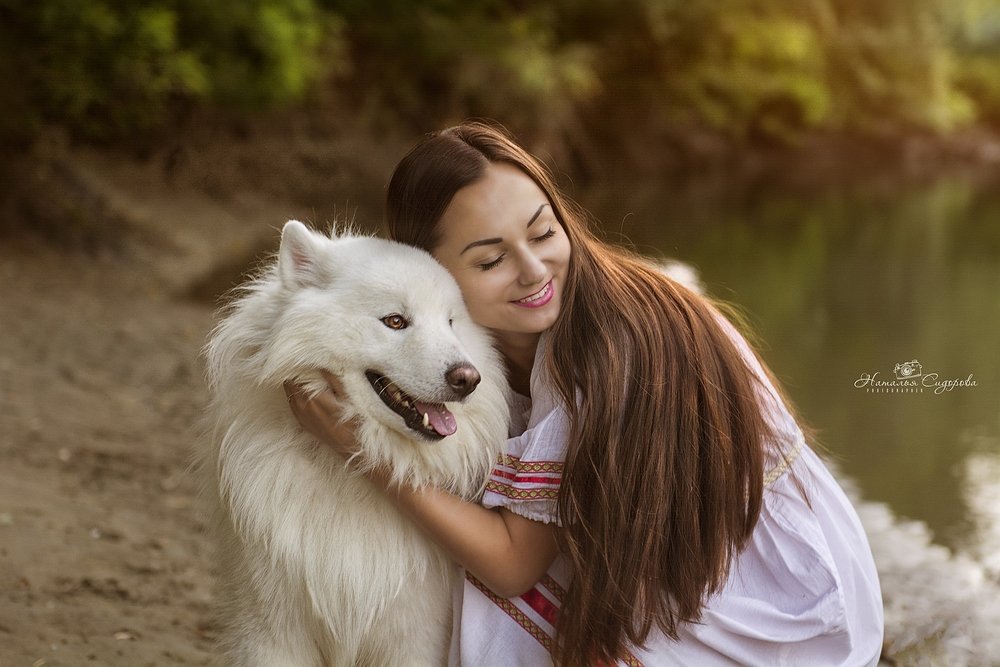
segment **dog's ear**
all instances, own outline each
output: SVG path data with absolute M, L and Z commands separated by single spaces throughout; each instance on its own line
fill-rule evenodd
M 283 285 L 290 288 L 296 288 L 322 285 L 328 278 L 321 257 L 325 249 L 324 244 L 325 238 L 310 230 L 302 223 L 296 220 L 289 220 L 282 230 L 278 259 L 278 272 Z

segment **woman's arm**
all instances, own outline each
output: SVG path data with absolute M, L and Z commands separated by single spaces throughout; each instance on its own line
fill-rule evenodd
M 381 479 L 373 480 L 395 501 L 402 511 L 415 520 L 417 524 L 455 560 L 501 597 L 515 597 L 527 591 L 545 574 L 557 554 L 556 532 L 557 526 L 527 519 L 502 508 L 498 510 L 488 509 L 436 488 L 415 489 L 409 486 L 390 486 L 386 476 L 380 475 Z
M 407 485 L 392 484 L 386 471 L 380 470 L 368 474 L 369 479 L 379 488 L 433 540 L 457 562 L 501 597 L 515 597 L 529 590 L 545 573 L 557 554 L 557 526 L 529 520 L 502 508 L 498 510 L 488 509 L 436 488 L 415 489 Z M 285 387 L 293 413 L 306 431 L 345 456 L 351 456 L 357 452 L 354 430 L 351 425 L 340 420 L 341 411 L 335 394 L 341 388 L 336 378 L 328 373 L 322 372 L 331 389 L 310 400 L 296 385 L 286 382 Z

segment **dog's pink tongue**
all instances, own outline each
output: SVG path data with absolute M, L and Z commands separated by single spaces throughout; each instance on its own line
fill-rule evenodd
M 455 433 L 457 429 L 457 425 L 453 414 L 442 404 L 425 403 L 420 401 L 415 401 L 413 406 L 422 414 L 427 414 L 430 426 L 441 436 L 447 436 Z

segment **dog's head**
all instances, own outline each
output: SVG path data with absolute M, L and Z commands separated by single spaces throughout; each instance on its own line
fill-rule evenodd
M 326 368 L 341 377 L 348 401 L 360 416 L 375 419 L 406 436 L 435 441 L 454 434 L 459 427 L 454 411 L 474 393 L 482 377 L 481 364 L 496 364 L 486 336 L 471 321 L 455 281 L 429 254 L 409 246 L 368 237 L 348 236 L 332 239 L 311 230 L 292 220 L 283 229 L 276 271 L 283 308 L 268 340 L 266 375 L 308 378 L 311 369 Z

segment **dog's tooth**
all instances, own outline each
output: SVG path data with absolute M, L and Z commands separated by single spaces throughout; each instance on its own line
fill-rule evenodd
M 429 417 L 428 413 L 425 412 L 423 415 L 423 419 L 422 423 L 424 428 L 428 428 L 429 426 Z

